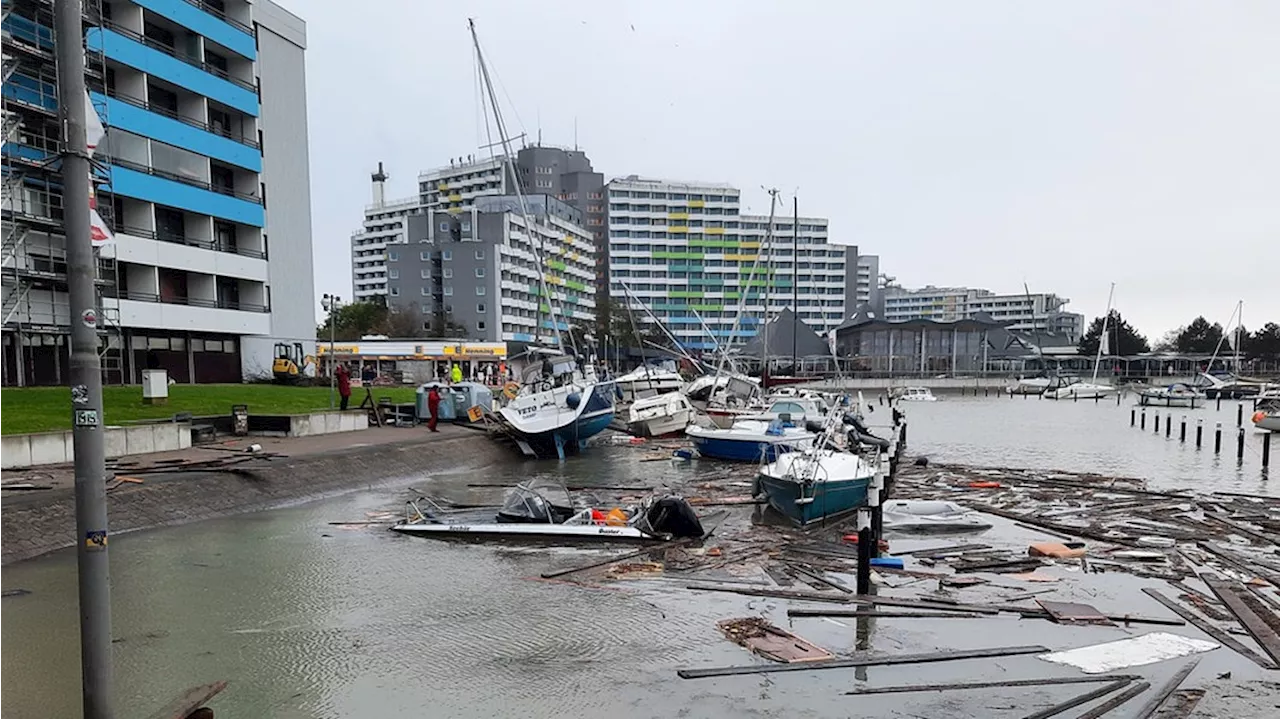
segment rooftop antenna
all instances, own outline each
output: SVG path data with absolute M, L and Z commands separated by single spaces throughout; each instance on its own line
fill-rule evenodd
M 574 141 L 574 149 L 576 152 L 579 148 L 578 143 L 578 120 L 575 114 L 574 121 L 574 135 L 573 133 Z

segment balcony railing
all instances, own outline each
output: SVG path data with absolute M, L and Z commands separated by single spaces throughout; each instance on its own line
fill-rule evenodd
M 253 27 L 227 16 L 223 11 L 201 0 L 184 0 L 185 2 L 202 10 L 210 14 L 240 30 L 252 36 L 256 37 L 256 33 Z
M 255 149 L 260 149 L 259 143 L 255 140 L 246 137 L 233 134 L 228 130 L 216 127 L 206 122 L 183 116 L 165 107 L 116 91 L 110 91 L 106 93 L 111 97 L 125 103 L 165 116 L 183 123 L 229 139 Z
M 115 157 L 105 157 L 105 161 L 111 164 L 135 171 L 185 184 L 221 194 L 231 196 L 260 205 L 263 201 L 257 195 L 238 192 L 232 189 L 201 180 L 158 169 L 139 163 Z
M 221 252 L 232 253 L 255 258 L 266 259 L 268 255 L 264 251 L 238 246 L 232 246 L 213 240 L 200 239 L 172 233 L 154 231 L 144 228 L 118 224 L 112 227 L 115 232 L 137 237 Z
M 130 291 L 124 291 L 117 294 L 118 298 L 136 301 L 210 308 L 266 313 L 270 311 L 269 306 L 226 298 L 216 299 L 195 298 L 186 296 L 179 297 L 175 296 L 163 297 L 159 294 Z
M 186 63 L 252 92 L 257 93 L 257 87 L 254 83 L 235 77 L 218 67 L 180 52 L 175 48 L 157 40 L 111 22 L 103 21 L 102 26 L 146 46 Z

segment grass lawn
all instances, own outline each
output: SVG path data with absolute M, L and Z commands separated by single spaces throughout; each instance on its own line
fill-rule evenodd
M 329 387 L 300 387 L 262 384 L 184 385 L 170 385 L 168 405 L 143 405 L 141 386 L 104 386 L 104 424 L 119 424 L 134 420 L 168 418 L 178 412 L 189 412 L 193 415 L 229 415 L 233 404 L 248 404 L 250 413 L 273 414 L 296 414 L 329 408 Z M 0 392 L 0 435 L 71 429 L 72 408 L 69 387 L 34 387 L 30 388 L 3 388 Z M 374 398 L 390 397 L 396 403 L 414 401 L 415 387 L 375 387 Z M 353 387 L 351 407 L 358 406 L 364 397 L 364 388 Z

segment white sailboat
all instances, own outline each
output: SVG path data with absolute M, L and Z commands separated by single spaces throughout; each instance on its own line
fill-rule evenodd
M 517 396 L 496 414 L 501 425 L 525 454 L 537 457 L 555 456 L 563 460 L 567 454 L 584 449 L 588 439 L 607 428 L 614 416 L 616 386 L 610 381 L 600 381 L 595 375 L 594 364 L 566 354 L 556 315 L 556 303 L 547 286 L 542 241 L 530 228 L 536 227 L 519 181 L 513 183 L 528 240 L 540 271 L 540 290 L 550 309 L 550 321 L 556 349 L 536 348 L 530 351 L 535 360 L 523 373 Z M 495 127 L 500 139 L 507 171 L 514 177 L 520 177 L 514 162 L 515 155 L 477 35 L 474 21 L 468 22 L 484 87 L 493 110 Z
M 1112 385 L 1098 383 L 1098 376 L 1102 357 L 1109 352 L 1109 342 L 1108 325 L 1114 292 L 1115 283 L 1111 283 L 1107 306 L 1103 324 L 1092 378 L 1090 382 L 1076 382 L 1046 390 L 1044 396 L 1050 399 L 1090 399 L 1113 396 L 1120 390 Z

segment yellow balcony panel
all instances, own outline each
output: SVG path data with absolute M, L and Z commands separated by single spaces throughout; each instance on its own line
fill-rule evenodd
M 701 208 L 705 207 L 705 201 L 701 200 L 690 200 L 689 203 L 690 208 Z
M 673 233 L 688 233 L 688 227 L 684 226 L 668 226 L 668 232 Z
M 736 254 L 725 254 L 723 258 L 727 261 L 755 261 L 758 257 L 758 255 Z
M 705 234 L 722 235 L 724 234 L 724 228 L 719 228 L 712 227 L 704 229 Z
M 669 212 L 667 216 L 669 220 L 685 220 L 689 219 L 689 212 Z
M 758 249 L 762 243 L 759 242 L 749 241 L 747 242 L 741 242 L 739 246 L 743 249 Z
M 437 185 L 437 189 L 440 191 L 446 191 L 449 187 L 448 182 L 439 182 Z
M 453 193 L 448 196 L 448 200 L 451 202 L 457 202 L 461 201 L 462 197 L 460 193 Z

